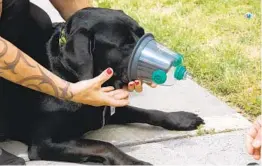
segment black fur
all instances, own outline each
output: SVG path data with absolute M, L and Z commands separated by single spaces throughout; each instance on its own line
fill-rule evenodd
M 169 130 L 195 130 L 199 125 L 204 123 L 202 119 L 194 114 L 186 112 L 176 112 L 168 113 L 157 110 L 148 110 L 129 106 L 120 108 L 116 108 L 116 113 L 111 117 L 109 107 L 95 107 L 64 101 L 58 99 L 26 88 L 22 88 L 18 85 L 3 80 L 3 94 L 2 98 L 5 117 L 9 121 L 6 124 L 6 137 L 26 143 L 29 147 L 29 156 L 30 160 L 44 160 L 63 161 L 80 163 L 95 162 L 106 164 L 141 165 L 150 164 L 146 162 L 138 160 L 126 154 L 111 144 L 106 142 L 92 140 L 82 139 L 83 134 L 91 130 L 96 130 L 107 124 L 146 123 L 152 125 L 159 126 Z M 136 43 L 133 34 L 140 38 L 144 33 L 144 29 L 134 20 L 121 11 L 97 8 L 87 8 L 76 13 L 65 23 L 59 23 L 55 26 L 53 34 L 47 45 L 48 56 L 46 60 L 42 60 L 35 54 L 33 58 L 37 59 L 43 65 L 62 78 L 71 82 L 76 82 L 80 80 L 93 78 L 99 74 L 108 67 L 112 67 L 117 74 L 106 84 L 120 87 L 127 82 L 126 75 L 127 66 L 131 52 Z M 67 43 L 60 47 L 58 42 L 60 34 L 59 28 L 64 28 L 66 33 Z M 49 64 L 44 62 L 48 60 Z

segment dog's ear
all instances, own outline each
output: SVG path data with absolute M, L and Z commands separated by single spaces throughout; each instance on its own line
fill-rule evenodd
M 93 57 L 92 52 L 93 42 L 93 38 L 91 34 L 87 29 L 83 28 L 80 28 L 74 32 L 70 34 L 65 45 L 62 50 L 62 57 L 61 61 L 66 68 L 72 73 L 80 80 L 87 79 L 89 79 L 93 77 Z
M 122 21 L 125 22 L 125 23 L 130 30 L 135 33 L 138 37 L 142 37 L 145 33 L 144 29 L 138 24 L 138 22 L 131 17 L 129 16 L 121 10 L 119 10 L 117 11 L 121 13 L 121 15 Z
M 144 29 L 142 27 L 138 26 L 134 31 L 134 32 L 139 38 L 143 36 L 145 33 Z

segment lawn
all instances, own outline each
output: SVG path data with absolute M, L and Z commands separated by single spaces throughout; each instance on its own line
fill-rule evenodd
M 160 0 L 99 0 L 95 1 L 95 6 L 117 9 L 121 9 L 140 23 L 144 27 L 146 31 L 154 34 L 157 40 L 173 50 L 184 55 L 185 60 L 185 64 L 192 75 L 194 80 L 218 97 L 240 112 L 249 117 L 254 118 L 260 114 L 261 100 L 260 96 L 261 94 L 260 47 L 260 25 L 261 21 L 260 10 L 260 1 L 256 0 Z M 250 19 L 246 19 L 245 14 L 250 11 L 254 16 Z

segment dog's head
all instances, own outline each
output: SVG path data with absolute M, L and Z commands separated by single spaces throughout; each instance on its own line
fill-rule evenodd
M 78 12 L 69 19 L 65 28 L 65 32 L 68 38 L 66 46 L 64 50 L 68 53 L 63 54 L 67 66 L 80 75 L 81 79 L 85 79 L 85 76 L 89 76 L 91 71 L 95 77 L 108 67 L 114 68 L 114 76 L 106 83 L 120 88 L 124 84 L 128 83 L 127 74 L 127 70 L 130 56 L 136 44 L 136 40 L 144 35 L 144 29 L 133 19 L 121 11 L 101 8 L 87 8 Z M 93 61 L 93 65 L 89 63 Z

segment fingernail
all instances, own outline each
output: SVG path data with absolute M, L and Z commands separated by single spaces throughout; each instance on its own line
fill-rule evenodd
M 112 69 L 110 68 L 108 68 L 106 72 L 107 72 L 108 75 L 111 75 L 112 73 Z
M 134 86 L 134 83 L 131 83 L 128 85 L 133 86 Z
M 139 81 L 136 80 L 135 83 L 137 85 L 139 85 Z

